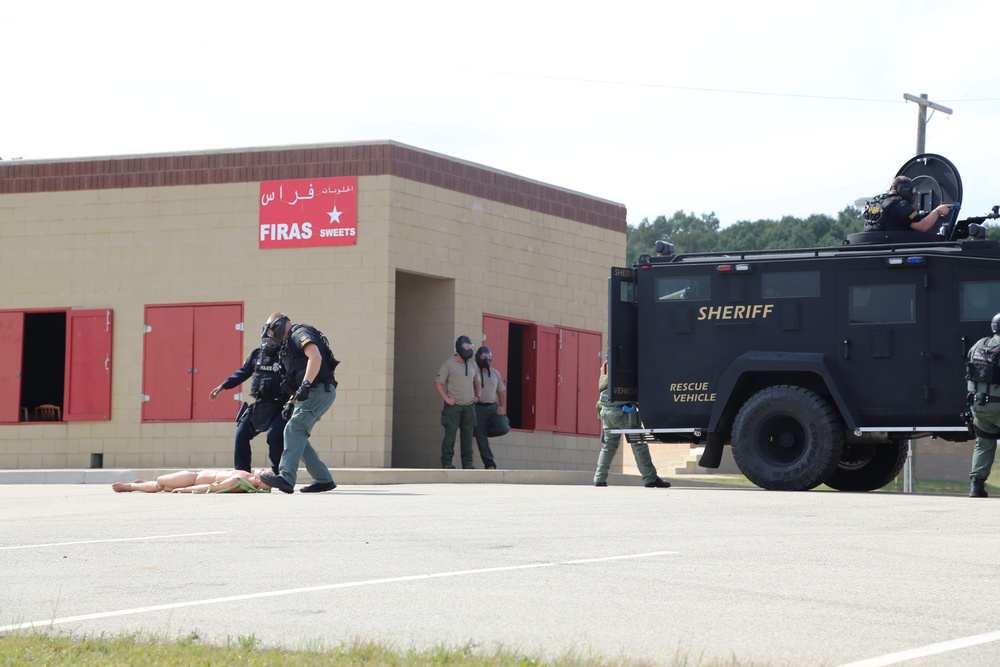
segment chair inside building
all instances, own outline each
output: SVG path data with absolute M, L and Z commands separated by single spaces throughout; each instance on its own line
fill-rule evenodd
M 35 420 L 38 421 L 62 421 L 61 410 L 60 406 L 49 404 L 38 405 L 34 410 Z

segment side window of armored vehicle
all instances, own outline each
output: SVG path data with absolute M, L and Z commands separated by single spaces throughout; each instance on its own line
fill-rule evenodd
M 960 321 L 989 321 L 996 313 L 1000 312 L 1000 281 L 976 281 L 974 282 L 961 282 L 960 287 Z
M 849 291 L 849 324 L 859 324 L 913 323 L 915 319 L 915 288 L 911 283 L 890 285 L 852 286 Z
M 763 274 L 761 278 L 761 292 L 763 298 L 820 297 L 820 275 L 818 271 L 809 271 L 807 272 L 782 272 Z
M 627 282 L 623 281 L 619 285 L 620 290 L 619 301 L 623 303 L 632 303 L 635 299 L 635 282 Z
M 710 275 L 693 276 L 661 277 L 656 280 L 656 293 L 658 301 L 687 300 L 705 301 L 710 299 Z

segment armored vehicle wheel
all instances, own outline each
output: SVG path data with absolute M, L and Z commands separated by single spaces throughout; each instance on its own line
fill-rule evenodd
M 844 447 L 839 464 L 825 484 L 832 488 L 844 491 L 869 491 L 881 488 L 892 481 L 898 475 L 904 464 L 907 457 L 907 447 L 905 441 L 896 440 L 886 444 L 849 444 Z
M 733 456 L 742 473 L 759 487 L 771 490 L 806 490 L 814 488 L 829 478 L 838 464 L 843 446 L 843 428 L 836 413 L 826 400 L 814 392 L 802 387 L 781 385 L 767 388 L 753 395 L 740 409 L 734 422 L 731 439 Z

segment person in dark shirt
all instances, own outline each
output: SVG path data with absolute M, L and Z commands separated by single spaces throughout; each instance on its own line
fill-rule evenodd
M 863 215 L 865 222 L 865 231 L 904 231 L 911 230 L 925 232 L 929 230 L 937 223 L 948 216 L 951 207 L 947 204 L 941 204 L 922 217 L 913 206 L 915 191 L 914 182 L 907 176 L 896 176 L 892 182 L 888 192 L 877 196 L 869 202 Z
M 234 455 L 234 469 L 251 472 L 251 440 L 260 433 L 265 432 L 272 472 L 277 473 L 284 442 L 283 433 L 287 420 L 282 417 L 282 407 L 289 397 L 288 393 L 281 389 L 280 362 L 277 354 L 278 350 L 270 341 L 262 341 L 262 346 L 252 351 L 245 360 L 242 367 L 234 372 L 230 377 L 210 392 L 210 400 L 215 400 L 219 392 L 241 386 L 247 379 L 251 380 L 250 394 L 256 400 L 240 411 L 235 438 Z

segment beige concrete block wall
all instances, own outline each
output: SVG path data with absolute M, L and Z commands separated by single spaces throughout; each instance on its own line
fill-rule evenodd
M 334 410 L 314 431 L 313 444 L 330 465 L 387 466 L 386 447 L 390 413 L 386 406 L 391 366 L 384 353 L 388 346 L 392 297 L 384 263 L 365 262 L 365 255 L 384 254 L 384 226 L 377 221 L 379 197 L 360 197 L 358 245 L 332 248 L 260 250 L 257 243 L 258 184 L 247 184 L 111 190 L 4 196 L 2 202 L 4 257 L 24 258 L 0 266 L 0 280 L 5 286 L 2 309 L 111 308 L 114 312 L 111 422 L 0 426 L 0 455 L 6 467 L 89 467 L 91 452 L 103 452 L 105 467 L 231 467 L 235 425 L 230 422 L 192 423 L 141 423 L 144 307 L 151 304 L 243 302 L 245 326 L 243 355 L 254 349 L 264 319 L 275 310 L 285 310 L 294 320 L 313 324 L 329 335 L 336 353 L 345 361 L 338 374 L 340 388 Z M 255 464 L 264 465 L 266 445 L 262 436 L 255 440 Z
M 454 330 L 436 344 L 437 356 L 410 361 L 425 370 L 413 380 L 416 387 L 431 380 L 442 362 L 452 354 L 455 337 L 465 333 L 477 342 L 482 340 L 482 315 L 486 314 L 538 323 L 600 332 L 606 343 L 606 284 L 610 267 L 624 261 L 624 240 L 622 234 L 398 178 L 392 180 L 390 262 L 397 271 L 454 280 Z M 588 470 L 595 467 L 600 438 L 557 434 L 544 431 L 516 431 L 490 442 L 501 468 Z M 441 441 L 440 400 L 430 392 L 425 409 L 408 415 L 407 426 Z M 477 451 L 476 466 L 481 465 Z
M 481 341 L 483 313 L 605 333 L 607 268 L 624 260 L 623 234 L 394 177 L 359 177 L 357 246 L 261 250 L 257 241 L 259 185 L 253 183 L 0 195 L 2 309 L 111 308 L 114 312 L 111 421 L 57 424 L 0 425 L 0 468 L 88 467 L 92 453 L 103 453 L 105 467 L 231 467 L 234 423 L 142 423 L 143 313 L 147 305 L 235 302 L 244 306 L 244 355 L 254 348 L 264 319 L 277 309 L 325 331 L 341 361 L 337 402 L 313 432 L 312 443 L 329 466 L 390 466 L 395 455 L 406 461 L 407 438 L 440 443 L 439 401 L 431 385 L 439 364 L 452 352 L 454 339 L 460 332 Z M 493 443 L 504 468 L 590 469 L 596 460 L 598 439 L 539 432 L 514 432 Z M 396 312 L 424 312 L 431 335 L 417 341 L 395 328 Z M 394 393 L 427 397 L 408 412 L 393 414 Z M 266 445 L 262 435 L 254 440 L 254 465 L 266 465 Z

